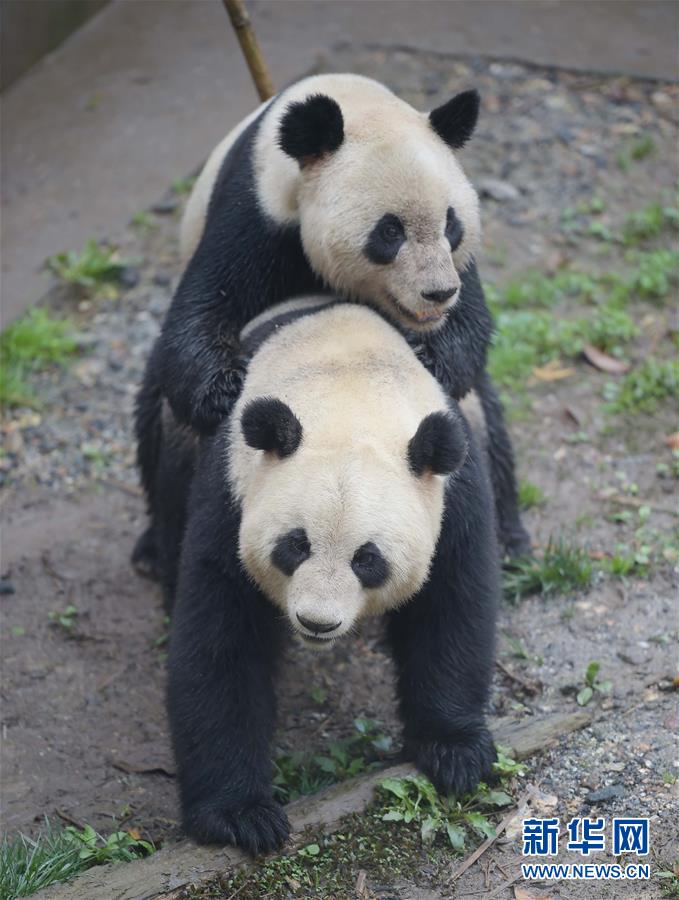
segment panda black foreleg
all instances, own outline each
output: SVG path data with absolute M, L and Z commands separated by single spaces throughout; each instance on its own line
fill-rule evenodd
M 442 794 L 463 794 L 474 789 L 479 781 L 490 776 L 496 755 L 493 742 L 485 722 L 485 707 L 488 699 L 493 668 L 495 615 L 499 592 L 499 565 L 489 496 L 469 490 L 466 503 L 449 505 L 430 578 L 422 590 L 401 609 L 390 614 L 388 630 L 398 672 L 398 693 L 407 753 Z M 461 485 L 459 481 L 448 490 L 459 492 Z
M 284 810 L 272 797 L 270 746 L 275 720 L 274 671 L 280 648 L 279 625 L 275 611 L 241 573 L 235 556 L 214 536 L 224 534 L 224 522 L 216 515 L 190 520 L 183 547 L 169 653 L 168 709 L 178 772 L 184 831 L 200 843 L 233 844 L 254 855 L 278 849 L 289 836 L 289 824 Z
M 490 474 L 494 495 L 499 538 L 503 550 L 511 558 L 528 555 L 532 552 L 530 537 L 522 523 L 519 508 L 514 459 L 512 444 L 506 427 L 502 405 L 488 374 L 483 372 L 475 386 L 483 408 L 487 438 L 487 449 Z

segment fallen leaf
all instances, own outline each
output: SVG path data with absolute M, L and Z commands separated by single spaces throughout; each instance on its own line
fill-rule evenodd
M 605 353 L 592 345 L 586 345 L 583 349 L 583 354 L 589 363 L 597 369 L 610 374 L 624 374 L 629 371 L 630 367 L 629 363 L 623 361 L 615 358 Z
M 675 450 L 679 450 L 679 430 L 665 437 L 665 443 L 670 449 Z
M 141 833 L 139 829 L 134 827 L 127 830 L 127 834 L 134 840 L 137 841 L 141 839 Z
M 557 449 L 553 455 L 553 459 L 558 462 L 562 460 L 566 457 L 567 453 L 566 449 L 563 445 Z
M 366 892 L 366 884 L 367 874 L 365 870 L 360 870 L 358 874 L 355 886 L 355 891 L 358 897 L 361 898 L 365 896 Z
M 551 900 L 550 895 L 543 893 L 538 893 L 517 885 L 514 888 L 514 894 L 515 900 Z
M 554 360 L 541 367 L 535 367 L 533 370 L 533 375 L 540 380 L 549 382 L 553 381 L 562 380 L 575 374 L 575 369 L 570 367 L 564 367 L 558 360 Z
M 563 410 L 563 416 L 566 421 L 569 421 L 578 426 L 581 424 L 581 420 L 579 416 L 575 410 L 570 406 L 566 406 Z

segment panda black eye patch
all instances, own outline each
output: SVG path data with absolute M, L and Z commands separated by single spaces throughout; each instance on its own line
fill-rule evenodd
M 370 261 L 378 265 L 386 265 L 394 261 L 402 245 L 406 240 L 405 230 L 403 224 L 399 218 L 391 213 L 387 213 L 380 218 L 371 231 L 364 248 L 364 253 Z
M 464 235 L 464 229 L 452 207 L 448 207 L 446 221 L 445 236 L 451 247 L 451 251 L 455 251 L 459 247 Z
M 272 563 L 285 575 L 292 576 L 298 567 L 311 556 L 311 546 L 304 528 L 296 528 L 278 537 L 271 555 Z
M 381 586 L 387 579 L 389 572 L 388 563 L 376 545 L 372 542 L 367 542 L 357 549 L 352 559 L 351 566 L 354 573 L 365 588 L 376 588 Z

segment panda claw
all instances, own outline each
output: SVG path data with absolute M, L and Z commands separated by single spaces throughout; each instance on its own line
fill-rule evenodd
M 492 737 L 487 730 L 483 729 L 472 738 L 461 737 L 457 740 L 449 739 L 418 742 L 413 748 L 416 765 L 432 782 L 441 795 L 463 795 L 475 790 L 481 780 L 488 779 L 492 774 L 492 766 L 497 757 Z
M 254 857 L 280 849 L 289 837 L 290 831 L 289 821 L 282 807 L 273 800 L 261 800 L 237 811 L 220 809 L 213 807 L 202 807 L 187 814 L 184 827 L 188 835 L 201 844 L 229 844 L 239 848 L 249 855 Z

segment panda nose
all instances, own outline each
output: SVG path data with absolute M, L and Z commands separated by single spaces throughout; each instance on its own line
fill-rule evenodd
M 435 303 L 443 303 L 455 295 L 458 287 L 454 286 L 446 289 L 425 292 L 421 292 L 421 296 L 427 301 Z
M 297 619 L 304 628 L 315 634 L 323 634 L 331 632 L 337 629 L 341 625 L 341 621 L 334 623 L 327 623 L 310 620 L 297 613 Z

